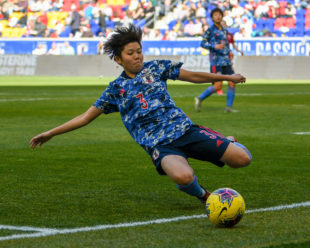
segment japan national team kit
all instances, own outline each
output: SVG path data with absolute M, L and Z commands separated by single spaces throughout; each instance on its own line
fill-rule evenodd
M 188 156 L 196 158 L 210 161 L 221 166 L 218 160 L 222 155 L 229 143 L 225 138 L 214 131 L 210 129 L 200 127 L 194 124 L 181 109 L 177 107 L 168 93 L 166 80 L 170 79 L 174 80 L 178 78 L 182 64 L 181 62 L 176 63 L 168 60 L 154 60 L 149 62 L 145 62 L 143 67 L 137 74 L 135 78 L 129 78 L 124 71 L 116 80 L 111 82 L 102 95 L 94 104 L 95 107 L 100 109 L 106 114 L 116 112 L 120 112 L 123 123 L 135 141 L 143 147 L 151 156 L 160 174 L 164 174 L 160 167 L 160 161 L 163 156 L 169 154 L 180 155 L 187 158 Z M 214 158 L 209 154 L 207 159 L 202 158 L 187 150 L 186 147 L 190 143 L 201 141 L 201 137 L 205 137 L 209 145 L 215 145 L 218 151 Z M 168 146 L 173 143 L 179 142 L 172 147 Z M 206 144 L 201 144 L 205 150 Z

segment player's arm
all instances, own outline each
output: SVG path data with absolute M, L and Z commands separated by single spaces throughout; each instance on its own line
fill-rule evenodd
M 238 47 L 236 44 L 237 43 L 232 43 L 235 50 L 241 54 L 243 57 L 244 54 Z
M 178 79 L 182 81 L 186 81 L 199 84 L 200 83 L 204 83 L 222 81 L 230 81 L 234 83 L 244 83 L 246 80 L 246 78 L 240 74 L 226 75 L 217 74 L 211 73 L 199 72 L 195 72 L 182 69 L 180 69 L 180 73 Z
M 202 36 L 202 40 L 200 46 L 205 49 L 211 50 L 220 49 L 218 50 L 224 49 L 225 45 L 221 43 L 219 45 L 216 41 L 214 37 L 216 36 L 209 30 L 207 30 L 205 34 Z
M 40 148 L 42 145 L 53 137 L 57 135 L 65 133 L 82 127 L 88 124 L 96 118 L 103 112 L 99 109 L 93 106 L 87 110 L 87 111 L 71 120 L 59 126 L 47 131 L 40 134 L 36 136 L 31 139 L 30 144 L 31 148 L 35 148 L 38 144 Z

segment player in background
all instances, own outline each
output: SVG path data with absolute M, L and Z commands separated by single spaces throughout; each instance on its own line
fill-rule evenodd
M 229 54 L 229 57 L 231 61 L 231 65 L 233 69 L 233 63 L 234 55 L 232 51 L 232 47 L 233 48 L 243 56 L 244 54 L 238 47 L 235 42 L 234 39 L 234 35 L 228 31 L 226 37 L 231 50 Z M 216 93 L 219 95 L 223 95 L 222 86 Z M 226 28 L 227 28 L 227 25 L 225 21 L 223 19 L 222 24 L 222 26 Z
M 195 125 L 183 111 L 177 107 L 168 93 L 166 80 L 170 79 L 188 81 L 196 84 L 226 80 L 236 83 L 244 83 L 246 79 L 240 74 L 229 75 L 222 75 L 200 72 L 193 72 L 182 69 L 182 63 L 168 60 L 154 60 L 147 62 L 143 62 L 143 58 L 141 41 L 142 37 L 142 30 L 132 24 L 128 27 L 118 27 L 105 43 L 104 47 L 105 53 L 115 60 L 124 70 L 118 78 L 111 82 L 101 96 L 87 111 L 71 120 L 57 127 L 33 137 L 30 142 L 31 147 L 41 146 L 53 137 L 79 128 L 87 125 L 103 113 L 108 114 L 118 111 L 125 126 L 135 141 L 150 155 L 157 170 L 160 175 L 168 175 L 181 191 L 196 197 L 204 203 L 210 193 L 200 186 L 192 168 L 189 164 L 187 158 L 190 157 L 204 161 L 208 161 L 221 167 L 225 164 L 233 168 L 238 168 L 246 166 L 251 162 L 251 155 L 245 146 L 235 141 L 232 136 L 226 137 L 217 132 L 205 127 Z
M 202 48 L 209 49 L 210 63 L 210 71 L 213 73 L 225 75 L 230 75 L 234 74 L 230 57 L 231 52 L 227 38 L 228 30 L 222 26 L 223 13 L 220 8 L 215 8 L 211 13 L 211 17 L 214 23 L 204 34 L 201 43 Z M 213 83 L 213 85 L 207 88 L 199 97 L 195 97 L 195 108 L 198 112 L 201 110 L 201 104 L 203 100 L 210 96 L 217 91 L 222 89 L 222 81 L 218 81 Z M 235 83 L 229 80 L 228 79 L 228 84 L 226 105 L 225 112 L 237 112 L 239 111 L 232 108 L 235 97 Z

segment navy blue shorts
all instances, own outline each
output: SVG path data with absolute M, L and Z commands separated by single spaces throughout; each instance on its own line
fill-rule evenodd
M 210 162 L 220 167 L 224 166 L 224 163 L 220 161 L 220 159 L 226 150 L 230 142 L 225 136 L 213 130 L 203 126 L 193 125 L 185 134 L 176 140 L 169 144 L 163 145 L 158 145 L 152 149 L 150 153 L 153 162 L 157 170 L 160 175 L 165 175 L 165 173 L 161 167 L 161 162 L 164 157 L 168 155 L 178 155 L 184 157 L 185 159 L 192 158 L 204 161 Z
M 210 71 L 213 73 L 219 73 L 223 75 L 231 75 L 235 73 L 232 67 L 232 65 L 222 66 L 214 66 L 214 65 L 210 67 Z

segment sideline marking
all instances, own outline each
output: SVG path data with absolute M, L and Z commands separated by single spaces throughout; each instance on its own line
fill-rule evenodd
M 202 215 L 182 216 L 171 218 L 166 218 L 140 222 L 122 223 L 116 224 L 100 225 L 91 227 L 87 227 L 67 229 L 62 229 L 40 228 L 22 226 L 18 226 L 0 225 L 0 230 L 8 230 L 31 231 L 35 231 L 38 233 L 24 234 L 19 234 L 7 236 L 0 237 L 0 241 L 17 239 L 41 237 L 50 236 L 61 234 L 65 234 L 82 232 L 95 231 L 109 229 L 128 227 L 135 227 L 145 225 L 158 224 L 167 223 L 185 220 L 204 218 L 207 218 L 206 214 L 200 214 Z M 288 205 L 281 205 L 273 207 L 264 208 L 249 210 L 246 211 L 246 214 L 261 212 L 265 212 L 276 211 L 301 207 L 310 207 L 310 201 L 306 201 L 308 202 L 295 203 Z
M 292 134 L 301 135 L 310 135 L 310 132 L 295 132 Z

